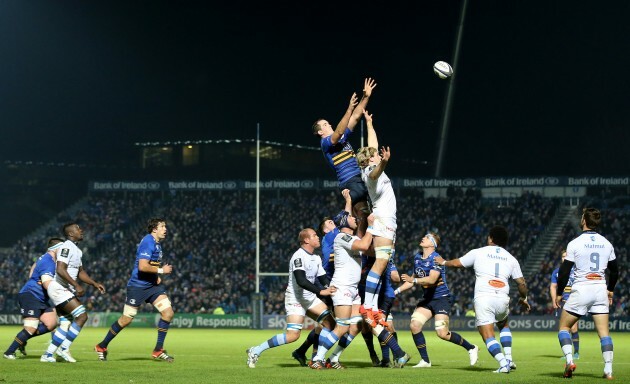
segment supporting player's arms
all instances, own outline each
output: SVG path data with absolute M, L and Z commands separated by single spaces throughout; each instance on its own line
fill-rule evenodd
M 319 276 L 318 275 L 318 280 L 321 285 L 325 288 L 328 288 L 330 283 L 330 280 L 326 274 L 323 275 Z
M 100 291 L 100 293 L 105 293 L 105 288 L 102 284 L 95 281 L 91 278 L 83 268 L 82 265 L 79 270 L 78 278 L 82 281 L 92 286 Z
M 565 259 L 562 263 L 559 270 L 558 277 L 557 288 L 557 292 L 563 292 L 568 282 L 570 275 L 571 270 L 575 263 L 571 261 Z
M 330 295 L 331 292 L 329 288 L 322 290 L 319 289 L 316 285 L 312 283 L 307 279 L 306 274 L 304 270 L 295 270 L 293 273 L 296 281 L 299 286 L 304 289 L 315 294 L 326 296 Z
M 57 263 L 56 272 L 60 277 L 66 281 L 75 288 L 77 297 L 82 297 L 85 293 L 85 291 L 81 285 L 70 276 L 67 270 L 68 265 L 64 262 L 58 261 Z
M 609 272 L 607 287 L 607 290 L 611 293 L 613 292 L 618 280 L 619 274 L 617 259 L 608 262 L 607 268 Z

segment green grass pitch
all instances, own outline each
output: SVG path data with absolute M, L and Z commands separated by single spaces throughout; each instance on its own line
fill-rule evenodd
M 60 362 L 53 364 L 38 361 L 49 340 L 49 335 L 32 339 L 27 346 L 28 356 L 14 361 L 0 359 L 0 383 L 123 383 L 127 384 L 156 383 L 275 383 L 355 383 L 360 382 L 383 383 L 543 383 L 562 382 L 563 360 L 559 358 L 560 352 L 556 333 L 514 332 L 513 349 L 517 370 L 509 374 L 494 374 L 497 364 L 482 344 L 478 334 L 470 332 L 462 333 L 468 340 L 480 346 L 479 362 L 473 367 L 469 366 L 468 355 L 462 348 L 438 339 L 433 332 L 427 332 L 427 343 L 433 367 L 422 369 L 410 368 L 420 360 L 408 331 L 400 332 L 401 347 L 413 356 L 409 365 L 403 369 L 371 368 L 364 340 L 359 336 L 340 359 L 349 369 L 316 371 L 301 367 L 291 357 L 291 352 L 307 337 L 305 332 L 298 342 L 269 350 L 262 355 L 255 369 L 246 367 L 246 349 L 271 337 L 277 331 L 190 329 L 172 329 L 167 336 L 165 347 L 176 358 L 174 363 L 152 361 L 150 354 L 156 338 L 156 330 L 131 327 L 123 331 L 110 345 L 108 362 L 99 362 L 92 348 L 105 334 L 106 328 L 85 328 L 72 347 L 73 356 L 79 361 L 75 364 Z M 581 358 L 577 362 L 578 367 L 572 381 L 578 383 L 602 382 L 603 365 L 598 338 L 594 332 L 581 332 Z M 614 375 L 617 382 L 630 382 L 630 333 L 612 333 L 615 350 Z M 15 326 L 2 326 L 0 330 L 0 348 L 4 351 L 20 328 Z

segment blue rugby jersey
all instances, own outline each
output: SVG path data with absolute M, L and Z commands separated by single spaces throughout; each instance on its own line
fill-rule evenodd
M 570 276 L 566 286 L 563 293 L 562 294 L 562 298 L 565 302 L 567 300 L 570 294 L 571 290 L 575 277 L 574 270 L 575 270 L 575 266 L 573 266 L 570 272 Z M 553 283 L 557 284 L 558 280 L 559 268 L 556 268 L 552 273 L 551 279 L 551 283 Z
M 435 263 L 435 257 L 440 255 L 436 252 L 431 253 L 426 259 L 422 259 L 422 252 L 415 254 L 414 261 L 414 273 L 416 277 L 420 278 L 429 276 L 430 272 L 434 270 L 440 272 L 440 276 L 435 284 L 431 285 L 422 285 L 424 292 L 424 299 L 430 299 L 446 296 L 450 296 L 450 291 L 446 283 L 446 277 L 445 268 Z
M 333 276 L 335 268 L 334 267 L 334 240 L 337 234 L 340 233 L 339 229 L 335 227 L 333 230 L 324 235 L 321 243 L 322 259 L 322 266 L 326 272 L 327 276 L 331 281 Z
M 30 293 L 43 303 L 47 303 L 49 298 L 47 292 L 42 285 L 41 276 L 47 275 L 54 279 L 56 268 L 56 263 L 52 256 L 48 253 L 46 253 L 37 260 L 33 273 L 29 279 L 19 292 L 20 293 Z
M 344 183 L 354 176 L 360 175 L 360 169 L 357 162 L 355 153 L 351 145 L 348 141 L 349 136 L 353 133 L 351 129 L 347 128 L 337 143 L 334 146 L 331 141 L 332 135 L 321 139 L 321 149 L 328 163 L 335 171 L 340 185 Z
M 157 284 L 158 274 L 152 273 L 140 272 L 138 268 L 140 259 L 144 259 L 149 260 L 150 265 L 160 268 L 163 254 L 160 243 L 156 242 L 151 234 L 147 234 L 141 241 L 138 247 L 133 271 L 127 285 L 129 287 L 149 287 Z

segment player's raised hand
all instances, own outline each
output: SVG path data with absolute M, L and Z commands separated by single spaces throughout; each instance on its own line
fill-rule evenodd
M 354 110 L 354 109 L 358 103 L 358 99 L 356 93 L 357 92 L 354 92 L 351 97 L 348 108 L 348 110 Z
M 370 97 L 374 88 L 375 88 L 377 84 L 376 84 L 374 79 L 370 78 L 366 78 L 364 81 L 363 96 L 366 97 Z
M 350 190 L 349 189 L 345 189 L 343 190 L 342 191 L 342 195 L 344 198 L 346 202 L 352 201 L 351 200 Z
M 367 219 L 368 223 L 368 226 L 372 226 L 374 222 L 376 217 L 375 216 L 373 213 L 369 215 Z
M 373 121 L 372 114 L 368 114 L 370 113 L 366 110 L 363 110 L 362 112 L 365 119 L 367 123 L 371 123 Z
M 382 161 L 383 161 L 387 162 L 390 158 L 391 157 L 390 148 L 388 147 L 383 146 L 381 149 L 381 155 Z
M 162 265 L 163 273 L 164 274 L 168 274 L 172 273 L 172 271 L 173 267 L 171 265 L 167 264 L 166 263 L 163 267 Z

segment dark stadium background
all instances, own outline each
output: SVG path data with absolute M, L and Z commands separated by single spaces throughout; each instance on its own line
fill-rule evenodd
M 381 143 L 392 146 L 391 176 L 432 177 L 437 153 L 437 141 L 448 82 L 440 80 L 432 73 L 432 64 L 439 59 L 451 62 L 461 2 L 302 2 L 110 1 L 106 2 L 9 0 L 0 2 L 0 126 L 4 145 L 0 155 L 0 207 L 5 224 L 0 245 L 7 245 L 87 192 L 87 180 L 100 179 L 192 178 L 199 179 L 225 178 L 226 172 L 243 179 L 254 178 L 253 162 L 213 162 L 211 153 L 202 166 L 185 169 L 141 169 L 141 148 L 133 143 L 212 139 L 254 139 L 258 122 L 263 140 L 317 147 L 319 141 L 311 135 L 310 125 L 321 116 L 336 124 L 353 90 L 360 93 L 364 76 L 372 76 L 379 82 L 368 109 L 374 114 Z M 445 177 L 520 175 L 627 175 L 630 110 L 627 106 L 630 59 L 628 51 L 630 3 L 618 2 L 602 8 L 586 1 L 468 2 L 452 115 L 443 173 Z M 272 175 L 284 177 L 333 177 L 322 158 L 308 167 L 286 168 Z

